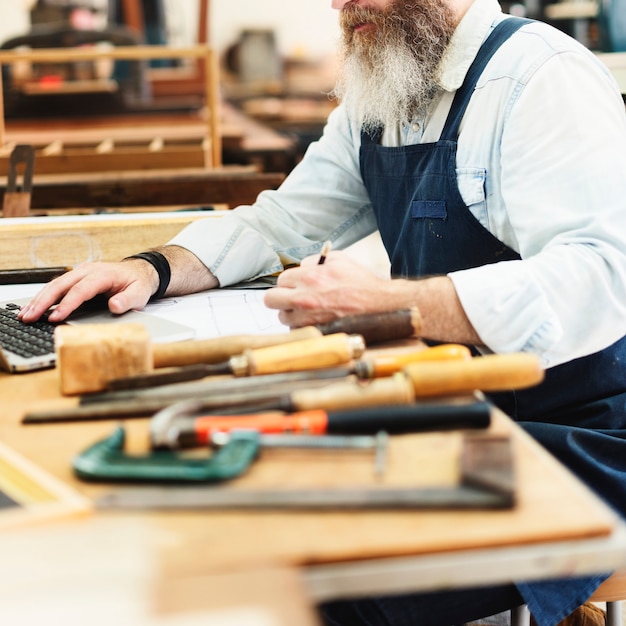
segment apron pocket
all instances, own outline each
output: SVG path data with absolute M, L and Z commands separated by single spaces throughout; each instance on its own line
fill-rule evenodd
M 415 200 L 411 202 L 411 214 L 412 218 L 417 219 L 429 218 L 432 219 L 446 219 L 447 215 L 446 200 L 433 201 Z

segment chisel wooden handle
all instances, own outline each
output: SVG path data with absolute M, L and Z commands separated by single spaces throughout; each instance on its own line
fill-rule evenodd
M 414 402 L 415 396 L 412 382 L 400 373 L 393 376 L 376 379 L 365 384 L 358 382 L 341 382 L 327 385 L 322 388 L 298 390 L 291 392 L 291 403 L 294 410 L 301 411 L 322 408 L 328 411 L 387 405 L 402 405 Z
M 368 346 L 383 342 L 418 336 L 421 330 L 421 316 L 419 310 L 415 307 L 410 309 L 404 309 L 371 314 L 359 314 L 342 317 L 326 323 L 317 325 L 324 335 L 329 334 L 343 332 L 350 334 L 359 334 L 363 336 Z
M 242 356 L 247 362 L 247 375 L 260 375 L 274 373 L 326 368 L 346 363 L 362 355 L 365 349 L 365 343 L 361 335 L 349 335 L 345 333 L 337 333 L 317 338 L 252 350 L 245 350 Z M 233 373 L 237 374 L 236 370 L 235 357 L 231 361 L 233 368 Z
M 540 383 L 544 377 L 544 371 L 537 356 L 525 353 L 490 355 L 475 357 L 470 360 L 453 360 L 434 362 L 408 364 L 403 371 L 413 384 L 416 397 L 437 396 L 472 392 L 476 390 L 487 391 L 503 391 L 530 387 Z
M 249 348 L 254 349 L 313 338 L 322 337 L 321 331 L 314 327 L 308 326 L 285 333 L 260 335 L 235 335 L 199 340 L 185 341 L 153 344 L 153 362 L 155 368 L 163 367 L 188 365 L 202 363 L 219 363 L 227 360 L 231 357 L 242 353 Z
M 370 361 L 364 361 L 365 364 L 370 366 L 369 377 L 377 377 L 388 376 L 399 371 L 405 366 L 415 362 L 427 362 L 445 360 L 468 360 L 472 358 L 471 351 L 467 346 L 459 344 L 443 344 L 434 347 L 422 349 L 418 351 L 400 354 L 388 355 L 379 356 Z

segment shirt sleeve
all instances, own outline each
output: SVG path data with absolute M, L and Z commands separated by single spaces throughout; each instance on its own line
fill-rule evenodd
M 607 73 L 591 55 L 573 51 L 554 55 L 520 85 L 519 94 L 510 105 L 500 148 L 502 197 L 513 233 L 511 244 L 520 254 L 523 260 L 503 262 L 450 274 L 468 317 L 487 347 L 496 352 L 532 351 L 540 356 L 547 367 L 599 351 L 626 335 L 626 117 L 619 93 Z
M 269 190 L 260 194 L 254 205 L 239 207 L 216 219 L 198 220 L 189 225 L 169 242 L 187 249 L 196 255 L 218 279 L 222 286 L 279 272 L 287 265 L 297 263 L 305 256 L 318 252 L 324 241 L 330 239 L 336 249 L 344 248 L 376 230 L 376 222 L 360 173 L 358 154 L 358 144 L 343 107 L 339 106 L 330 116 L 321 139 L 310 145 L 303 159 L 288 176 L 278 190 Z

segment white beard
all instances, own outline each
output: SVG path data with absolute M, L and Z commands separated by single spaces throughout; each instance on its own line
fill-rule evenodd
M 385 50 L 380 63 L 369 69 L 365 68 L 358 58 L 353 55 L 345 59 L 340 76 L 334 90 L 333 95 L 339 98 L 347 108 L 350 118 L 368 130 L 381 126 L 391 127 L 425 112 L 432 101 L 437 91 L 437 85 L 432 73 L 432 68 L 417 65 L 413 56 L 404 52 Z
M 432 3 L 436 8 L 431 16 L 417 15 L 413 18 L 407 1 L 399 10 L 409 14 L 411 34 L 392 20 L 391 26 L 381 27 L 375 36 L 344 33 L 344 47 L 338 80 L 332 94 L 344 103 L 352 120 L 368 130 L 382 126 L 391 127 L 425 113 L 438 91 L 437 78 L 442 57 L 454 29 L 451 15 L 437 2 Z

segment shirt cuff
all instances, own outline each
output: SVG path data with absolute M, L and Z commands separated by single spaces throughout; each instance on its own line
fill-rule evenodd
M 549 366 L 549 355 L 562 337 L 562 327 L 546 296 L 527 270 L 523 261 L 508 261 L 455 272 L 449 274 L 466 315 L 483 342 L 492 351 L 498 353 L 527 352 L 534 353 L 542 359 L 544 366 Z
M 236 220 L 225 218 L 208 218 L 192 222 L 170 241 L 167 245 L 176 245 L 191 251 L 207 267 L 218 280 L 221 287 L 232 285 L 246 280 L 253 280 L 259 277 L 274 274 L 283 270 L 283 266 L 279 257 L 261 235 Z

